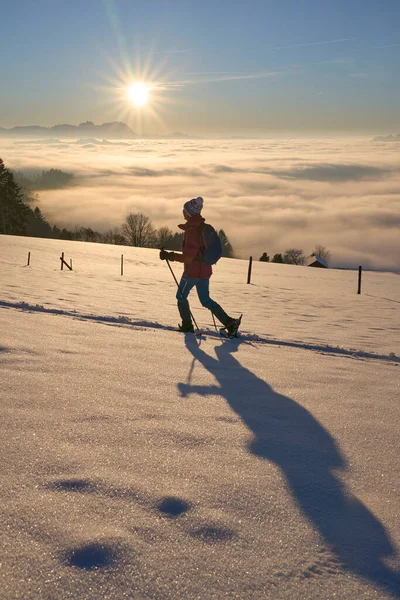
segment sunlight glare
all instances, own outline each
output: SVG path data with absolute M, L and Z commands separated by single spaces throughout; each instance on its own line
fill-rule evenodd
M 137 82 L 130 85 L 128 89 L 128 96 L 133 105 L 142 106 L 146 104 L 148 100 L 149 89 L 143 82 Z
M 103 95 L 107 95 L 106 105 L 108 110 L 116 112 L 119 121 L 125 122 L 134 129 L 139 136 L 145 133 L 145 129 L 150 130 L 154 128 L 165 130 L 166 126 L 163 116 L 169 105 L 176 103 L 176 98 L 172 99 L 166 95 L 167 89 L 164 81 L 172 78 L 172 73 L 163 72 L 163 67 L 161 63 L 156 67 L 151 68 L 150 61 L 144 65 L 139 64 L 119 66 L 110 56 L 109 60 L 113 72 L 109 75 L 104 75 L 107 85 L 98 89 Z

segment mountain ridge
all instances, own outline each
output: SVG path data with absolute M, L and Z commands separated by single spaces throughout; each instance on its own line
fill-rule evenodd
M 398 135 L 394 135 L 380 136 L 374 137 L 372 141 L 385 142 L 400 142 L 400 134 L 396 134 Z
M 197 136 L 191 136 L 185 133 L 177 132 L 168 133 L 168 134 L 139 135 L 130 128 L 126 123 L 118 121 L 108 122 L 97 125 L 91 121 L 86 121 L 78 125 L 66 124 L 58 124 L 49 127 L 37 125 L 17 126 L 8 129 L 0 127 L 0 136 L 7 137 L 36 137 L 39 135 L 45 137 L 53 137 L 55 134 L 60 137 L 73 138 L 78 138 L 84 136 L 94 137 L 99 136 L 106 137 L 110 139 L 127 139 L 148 138 L 171 139 L 184 139 Z

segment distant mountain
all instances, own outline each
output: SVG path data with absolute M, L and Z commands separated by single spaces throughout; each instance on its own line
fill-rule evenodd
M 33 126 L 18 126 L 8 129 L 0 128 L 0 135 L 10 137 L 35 137 L 39 136 L 44 137 L 51 136 L 64 137 L 68 138 L 95 137 L 100 136 L 110 138 L 127 138 L 131 139 L 137 137 L 128 125 L 122 122 L 117 122 L 104 123 L 100 125 L 95 125 L 92 121 L 87 121 L 76 126 L 68 124 L 59 124 L 51 127 Z
M 97 125 L 89 121 L 77 125 L 65 124 L 58 124 L 52 127 L 34 126 L 18 126 L 8 129 L 0 127 L 0 136 L 5 137 L 23 137 L 36 138 L 40 137 L 75 138 L 86 138 L 95 139 L 99 137 L 103 139 L 134 139 L 138 138 L 157 139 L 187 139 L 191 138 L 200 139 L 195 136 L 191 136 L 187 134 L 179 132 L 175 132 L 167 134 L 139 135 L 134 132 L 127 124 L 118 121 Z
M 193 137 L 188 134 L 179 132 L 171 132 L 173 133 L 162 135 L 164 136 L 158 136 L 168 139 L 183 139 Z
M 197 139 L 195 140 L 204 139 L 202 137 L 185 133 L 179 132 L 170 132 L 172 133 L 164 134 L 145 134 L 141 136 L 142 138 L 149 139 L 166 139 L 164 140 L 173 139 L 177 140 L 184 139 Z
M 395 135 L 381 136 L 380 136 L 373 138 L 373 140 L 371 141 L 388 142 L 400 142 L 400 134 Z

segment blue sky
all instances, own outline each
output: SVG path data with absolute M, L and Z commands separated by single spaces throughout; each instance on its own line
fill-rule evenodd
M 50 125 L 67 122 L 123 120 L 143 132 L 185 131 L 191 133 L 254 135 L 269 133 L 396 133 L 400 131 L 400 0 L 145 0 L 16 0 L 9 4 L 3 0 L 0 43 L 1 62 L 0 69 L 0 127 L 31 124 Z M 151 93 L 149 105 L 141 108 L 131 106 L 121 90 L 135 78 L 151 82 L 155 91 Z

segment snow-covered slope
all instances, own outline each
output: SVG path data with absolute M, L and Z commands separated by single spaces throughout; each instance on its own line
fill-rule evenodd
M 5 599 L 236 598 L 307 599 L 400 597 L 398 548 L 400 544 L 398 471 L 400 364 L 399 275 L 364 272 L 362 295 L 357 295 L 357 273 L 255 263 L 251 285 L 247 285 L 247 261 L 222 259 L 210 283 L 213 297 L 232 315 L 243 313 L 243 336 L 238 340 L 220 340 L 209 314 L 193 296 L 192 309 L 199 326 L 206 332 L 201 340 L 174 332 L 178 318 L 175 303 L 175 282 L 155 250 L 0 236 L 0 410 L 1 462 L 0 597 Z M 60 252 L 73 261 L 73 271 L 60 270 Z M 120 253 L 124 253 L 124 276 L 120 275 Z M 28 250 L 31 254 L 31 266 L 26 266 Z M 181 265 L 172 265 L 178 276 Z

